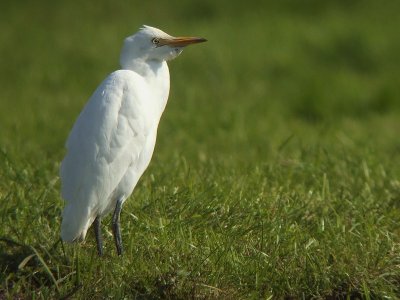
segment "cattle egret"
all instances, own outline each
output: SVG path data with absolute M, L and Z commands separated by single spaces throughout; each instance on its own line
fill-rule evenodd
M 158 125 L 167 102 L 170 87 L 169 70 L 166 62 L 178 56 L 187 45 L 204 42 L 205 38 L 191 37 L 174 37 L 154 27 L 144 26 L 135 34 L 125 39 L 120 58 L 121 69 L 110 74 L 94 92 L 73 126 L 66 143 L 67 153 L 62 162 L 60 172 L 62 190 L 61 194 L 65 201 L 65 207 L 62 215 L 61 236 L 64 242 L 75 242 L 84 240 L 88 229 L 93 222 L 98 254 L 102 255 L 101 219 L 113 210 L 112 229 L 118 255 L 122 254 L 123 250 L 120 229 L 120 214 L 123 203 L 129 197 L 138 181 L 150 162 L 155 145 Z

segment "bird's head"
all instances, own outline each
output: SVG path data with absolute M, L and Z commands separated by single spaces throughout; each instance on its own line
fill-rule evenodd
M 121 59 L 120 59 L 122 67 L 128 66 L 133 60 L 139 59 L 146 60 L 167 61 L 176 58 L 183 50 L 183 48 L 191 44 L 205 42 L 207 39 L 196 37 L 173 37 L 159 29 L 144 25 L 137 33 L 125 39 L 121 54 Z

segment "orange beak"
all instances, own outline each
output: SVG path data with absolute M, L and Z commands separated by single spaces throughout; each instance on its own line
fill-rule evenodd
M 196 37 L 173 37 L 175 38 L 167 39 L 160 39 L 159 42 L 159 46 L 162 46 L 167 45 L 173 47 L 183 47 L 193 44 L 205 42 L 208 41 L 204 38 Z

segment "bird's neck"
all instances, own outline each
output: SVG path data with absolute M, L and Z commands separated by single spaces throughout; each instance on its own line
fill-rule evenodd
M 125 68 L 135 72 L 143 78 L 146 82 L 153 97 L 152 98 L 158 103 L 154 103 L 158 108 L 161 115 L 165 108 L 168 99 L 170 84 L 170 79 L 168 66 L 166 62 L 157 60 L 151 60 L 135 59 L 130 62 L 128 66 L 125 66 Z
M 124 63 L 122 66 L 125 69 L 127 69 L 135 72 L 145 78 L 149 78 L 153 77 L 159 72 L 160 68 L 162 68 L 164 62 L 159 60 L 153 60 L 138 58 L 136 58 Z

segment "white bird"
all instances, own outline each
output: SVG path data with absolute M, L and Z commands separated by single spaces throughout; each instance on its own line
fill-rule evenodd
M 66 202 L 62 216 L 61 235 L 63 242 L 83 241 L 89 228 L 93 222 L 98 252 L 102 256 L 101 219 L 113 210 L 112 227 L 118 255 L 123 253 L 119 222 L 121 209 L 124 202 L 131 194 L 139 179 L 149 164 L 155 146 L 158 124 L 167 102 L 170 85 L 169 71 L 166 61 L 173 59 L 179 55 L 185 46 L 207 41 L 203 38 L 193 37 L 174 37 L 154 27 L 143 26 L 137 33 L 125 39 L 120 58 L 121 69 L 112 73 L 104 80 L 91 97 L 76 121 L 66 143 L 67 153 L 62 162 L 60 171 L 62 196 Z

